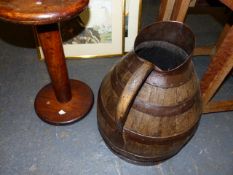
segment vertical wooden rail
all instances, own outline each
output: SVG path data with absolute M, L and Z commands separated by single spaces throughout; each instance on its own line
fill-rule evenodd
M 171 20 L 175 20 L 178 21 L 183 22 L 187 13 L 188 8 L 191 0 L 176 0 L 174 4 L 173 10 L 171 16 Z
M 158 20 L 161 21 L 170 20 L 170 19 L 172 12 L 174 6 L 175 0 L 161 0 L 160 4 L 159 15 Z
M 160 8 L 159 13 L 159 20 L 173 20 L 183 22 L 187 12 L 191 0 L 161 0 Z

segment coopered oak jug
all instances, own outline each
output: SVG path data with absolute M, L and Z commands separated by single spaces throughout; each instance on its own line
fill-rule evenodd
M 187 26 L 181 23 L 173 21 L 165 21 L 152 24 L 141 31 L 135 40 L 134 49 L 120 60 L 103 79 L 98 96 L 98 114 L 97 114 L 99 130 L 105 142 L 110 149 L 119 156 L 134 163 L 147 164 L 152 164 L 166 159 L 176 154 L 188 141 L 196 131 L 202 111 L 199 82 L 191 59 L 195 44 L 194 34 Z

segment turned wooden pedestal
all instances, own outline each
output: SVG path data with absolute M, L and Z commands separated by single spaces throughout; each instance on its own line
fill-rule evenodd
M 51 83 L 42 88 L 37 95 L 35 101 L 35 111 L 42 120 L 48 123 L 57 125 L 73 123 L 86 115 L 90 109 L 93 103 L 93 94 L 89 86 L 82 82 L 77 80 L 70 80 L 68 77 L 68 73 L 65 60 L 59 28 L 57 22 L 66 20 L 79 14 L 88 4 L 88 0 L 68 0 L 64 1 L 56 0 L 14 0 L 9 2 L 4 1 L 0 1 L 0 19 L 11 22 L 23 24 L 27 24 L 35 26 L 42 49 L 45 56 L 45 60 L 49 74 L 51 79 Z

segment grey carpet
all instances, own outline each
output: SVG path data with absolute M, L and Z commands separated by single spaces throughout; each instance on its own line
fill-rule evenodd
M 190 142 L 174 157 L 158 165 L 144 167 L 130 164 L 120 159 L 111 152 L 105 145 L 97 129 L 96 114 L 96 101 L 98 89 L 104 76 L 108 71 L 120 58 L 85 59 L 81 60 L 67 60 L 70 78 L 79 79 L 90 85 L 94 92 L 95 98 L 95 103 L 89 114 L 82 120 L 72 125 L 66 126 L 51 126 L 41 121 L 34 112 L 34 99 L 39 89 L 50 82 L 44 62 L 37 59 L 37 52 L 34 47 L 33 38 L 29 28 L 2 22 L 0 24 L 0 175 L 109 175 L 174 175 L 200 175 L 204 174 L 211 175 L 233 175 L 233 112 L 229 112 L 203 115 L 197 132 Z M 213 43 L 216 41 L 218 35 L 222 28 L 213 18 L 207 15 L 192 15 L 188 17 L 186 22 L 190 25 L 196 36 L 198 45 Z M 226 98 L 231 98 L 233 95 L 233 79 L 230 75 L 216 97 L 217 99 Z M 152 1 L 146 0 L 144 4 L 143 26 L 153 22 L 154 17 Z M 209 62 L 209 57 L 195 57 L 193 60 L 199 76 L 201 77 L 205 70 Z

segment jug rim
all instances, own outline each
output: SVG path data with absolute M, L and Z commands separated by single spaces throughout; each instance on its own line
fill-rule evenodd
M 151 63 L 154 65 L 154 70 L 161 73 L 169 73 L 178 71 L 180 69 L 190 62 L 194 51 L 196 40 L 195 36 L 190 27 L 187 25 L 179 21 L 171 21 L 165 20 L 167 21 L 161 21 L 155 22 L 146 26 L 146 27 L 141 30 L 135 40 L 134 45 L 133 51 L 136 56 L 137 56 L 139 60 L 143 62 L 147 61 L 147 59 L 140 57 L 136 52 L 138 38 L 141 37 L 141 36 L 143 33 L 144 32 L 155 25 L 169 23 L 177 24 L 187 29 L 190 33 L 193 41 L 192 44 L 191 48 L 192 51 L 189 53 L 186 52 L 187 54 L 184 61 L 180 64 L 172 69 L 164 70 L 160 68 L 153 63 L 149 61 Z M 152 39 L 151 41 L 153 41 Z

